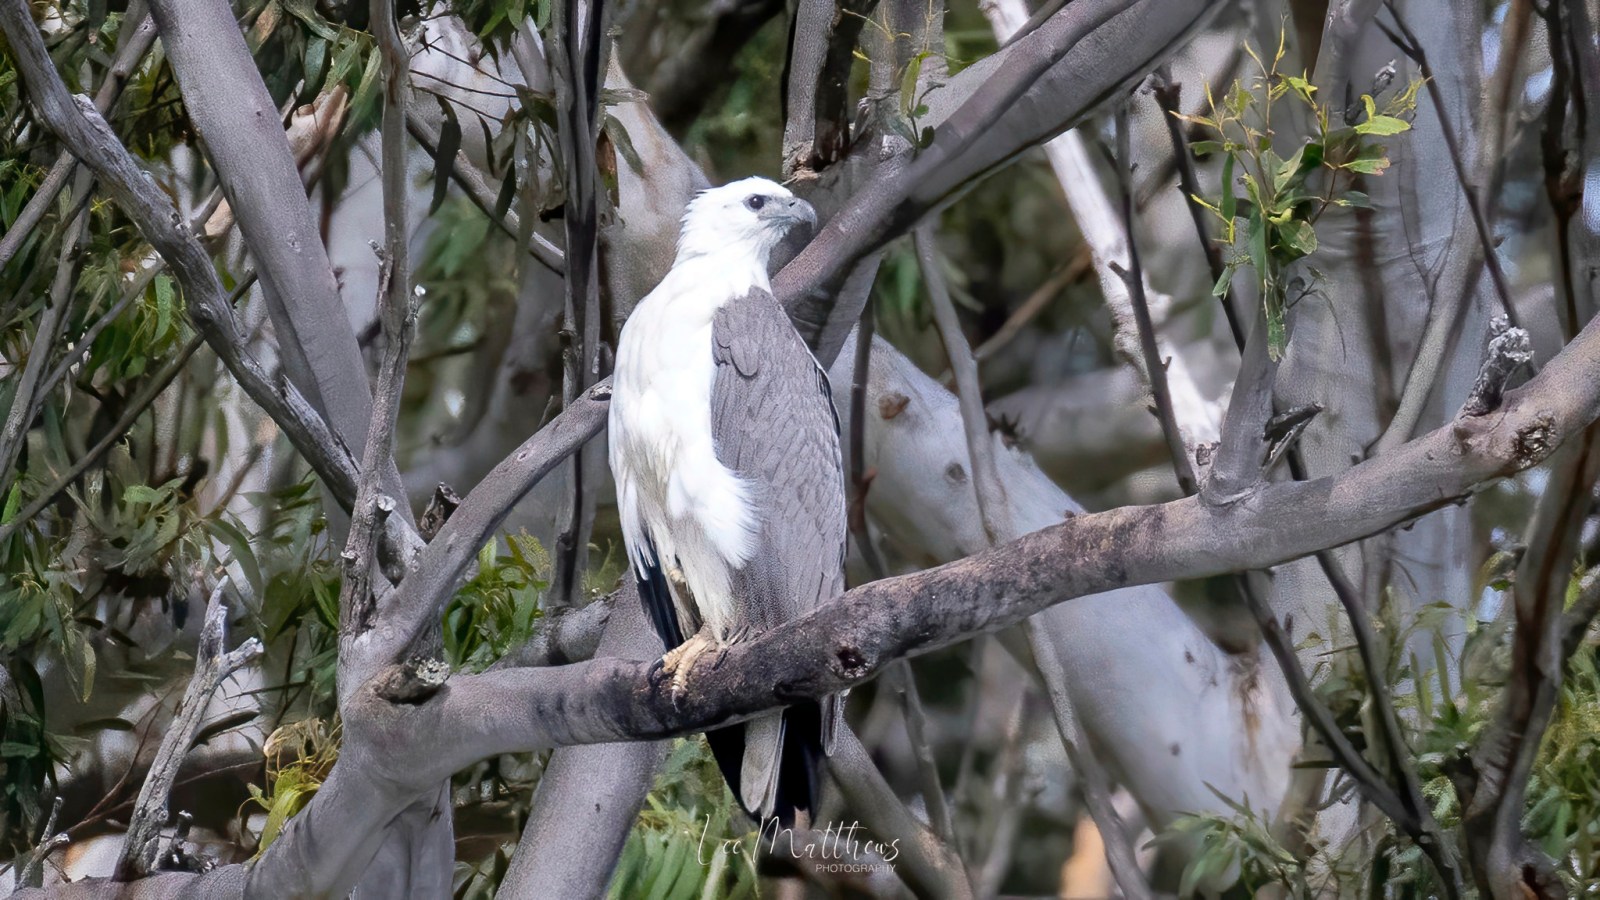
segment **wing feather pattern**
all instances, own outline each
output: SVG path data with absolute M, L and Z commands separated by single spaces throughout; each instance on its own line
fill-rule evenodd
M 826 376 L 771 293 L 759 288 L 719 309 L 712 328 L 716 366 L 711 397 L 713 438 L 718 459 L 748 483 L 760 522 L 751 559 L 732 575 L 732 592 L 744 626 L 757 633 L 802 616 L 843 592 L 847 528 L 839 423 Z M 835 696 L 786 710 L 778 727 L 758 727 L 753 721 L 738 738 L 771 746 L 725 748 L 716 755 L 737 796 L 752 815 L 768 809 L 789 823 L 797 808 L 815 809 L 820 759 L 830 749 L 841 708 Z M 713 749 L 732 736 L 712 737 Z

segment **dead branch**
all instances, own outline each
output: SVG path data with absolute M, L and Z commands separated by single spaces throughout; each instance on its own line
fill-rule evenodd
M 175 711 L 173 721 L 166 731 L 140 792 L 130 819 L 122 854 L 117 864 L 115 878 L 123 881 L 135 879 L 154 870 L 159 850 L 159 831 L 167 822 L 171 789 L 216 689 L 235 672 L 258 657 L 264 649 L 260 641 L 252 637 L 233 650 L 225 650 L 227 609 L 223 596 L 228 580 L 224 576 L 211 593 L 196 655 L 196 671 Z

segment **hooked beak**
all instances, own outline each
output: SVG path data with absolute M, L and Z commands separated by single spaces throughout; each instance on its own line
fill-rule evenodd
M 798 223 L 803 222 L 814 229 L 817 224 L 817 217 L 814 208 L 803 199 L 792 197 L 782 203 L 769 205 L 772 217 L 780 220 L 787 226 L 791 227 Z

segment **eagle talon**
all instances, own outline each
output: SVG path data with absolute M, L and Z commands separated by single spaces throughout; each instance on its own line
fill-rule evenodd
M 709 628 L 703 628 L 682 644 L 666 653 L 658 662 L 662 675 L 671 676 L 668 691 L 669 697 L 675 710 L 681 710 L 683 699 L 688 695 L 688 678 L 698 659 L 707 652 L 718 649 L 722 646 L 711 633 Z

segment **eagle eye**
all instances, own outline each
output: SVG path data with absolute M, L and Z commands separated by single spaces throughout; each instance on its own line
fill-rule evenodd
M 751 211 L 759 211 L 765 204 L 766 198 L 760 195 L 751 195 L 745 199 L 745 204 Z

